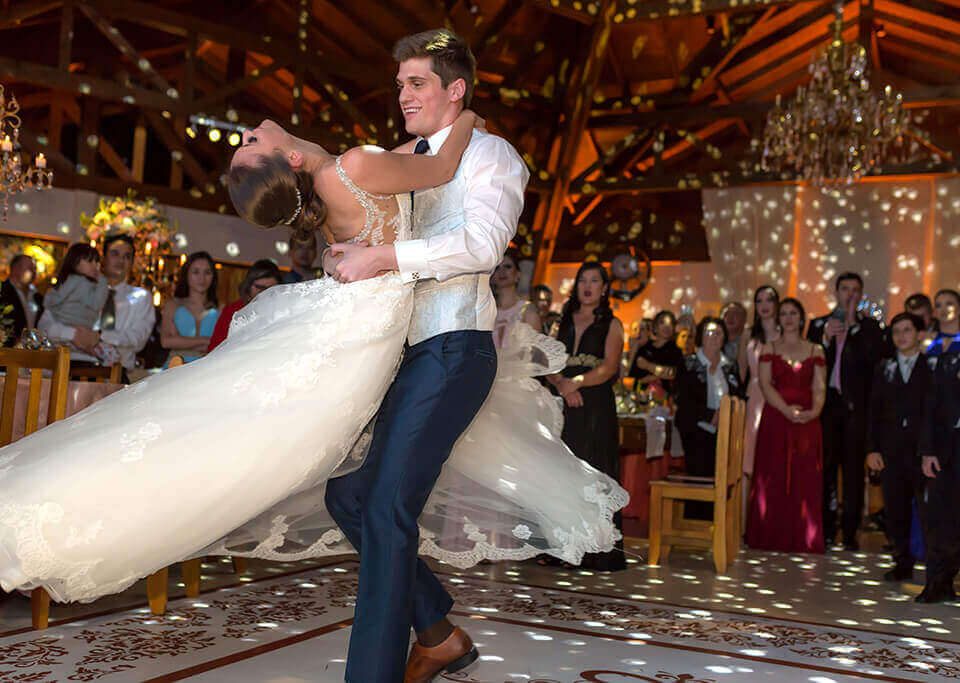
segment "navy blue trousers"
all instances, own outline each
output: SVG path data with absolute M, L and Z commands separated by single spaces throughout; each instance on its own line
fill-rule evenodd
M 453 606 L 453 600 L 418 555 L 419 536 L 418 519 L 452 449 L 483 404 L 495 378 L 497 363 L 491 332 L 461 331 L 439 335 L 407 349 L 400 369 L 381 406 L 368 456 L 360 470 L 327 482 L 326 507 L 360 555 L 359 585 L 345 678 L 350 683 L 397 683 L 403 680 L 412 625 L 417 633 L 443 619 Z

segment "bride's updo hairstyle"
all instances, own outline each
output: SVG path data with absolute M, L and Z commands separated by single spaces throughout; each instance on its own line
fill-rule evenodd
M 312 176 L 303 170 L 295 171 L 280 153 L 261 157 L 254 166 L 234 166 L 228 171 L 227 184 L 232 202 L 238 214 L 247 221 L 263 228 L 269 228 L 286 225 L 291 228 L 293 238 L 304 241 L 313 239 L 313 233 L 320 229 L 326 218 L 326 206 L 315 192 Z

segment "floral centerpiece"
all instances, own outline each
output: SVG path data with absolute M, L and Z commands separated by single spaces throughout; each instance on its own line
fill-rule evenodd
M 81 223 L 91 244 L 101 245 L 106 238 L 125 234 L 133 239 L 135 254 L 133 278 L 141 285 L 157 293 L 168 284 L 165 265 L 177 265 L 170 257 L 172 253 L 172 241 L 176 230 L 154 198 L 137 199 L 135 191 L 129 189 L 125 197 L 101 198 L 97 212 L 92 216 L 80 214 Z

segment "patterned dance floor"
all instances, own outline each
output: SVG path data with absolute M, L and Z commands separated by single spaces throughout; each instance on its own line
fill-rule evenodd
M 533 563 L 482 566 L 463 573 L 439 566 L 446 584 L 457 601 L 455 620 L 467 628 L 480 648 L 481 660 L 466 672 L 437 680 L 476 683 L 595 683 L 755 681 L 960 680 L 960 608 L 954 605 L 917 606 L 906 592 L 874 580 L 882 571 L 882 557 L 865 553 L 810 558 L 744 552 L 728 577 L 716 577 L 706 557 L 675 552 L 670 565 L 652 569 L 634 561 L 628 571 L 613 576 L 538 566 Z M 254 563 L 250 575 L 239 578 L 225 573 L 217 560 L 205 565 L 205 592 L 198 598 L 173 598 L 164 617 L 153 617 L 144 606 L 129 608 L 118 598 L 81 607 L 54 606 L 52 627 L 40 633 L 23 625 L 30 605 L 23 599 L 9 597 L 0 611 L 0 682 L 102 681 L 106 683 L 176 681 L 282 683 L 342 681 L 356 585 L 356 561 L 346 558 L 325 564 L 270 565 Z M 143 594 L 130 591 L 128 602 Z

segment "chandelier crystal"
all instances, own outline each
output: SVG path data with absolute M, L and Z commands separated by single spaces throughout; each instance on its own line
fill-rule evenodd
M 880 94 L 872 90 L 868 77 L 868 51 L 859 43 L 845 43 L 842 37 L 843 4 L 839 1 L 835 8 L 834 37 L 826 52 L 814 59 L 809 68 L 811 79 L 808 85 L 799 87 L 792 100 L 783 105 L 780 94 L 767 116 L 763 139 L 761 167 L 764 171 L 797 176 L 815 185 L 849 184 L 855 182 L 868 172 L 900 157 L 905 150 L 904 133 L 909 129 L 909 114 L 903 109 L 902 94 L 894 92 L 888 84 Z
M 25 168 L 20 150 L 19 139 L 21 124 L 19 113 L 19 105 L 13 95 L 7 98 L 2 84 L 0 84 L 0 197 L 2 222 L 7 220 L 9 197 L 31 187 L 37 190 L 49 190 L 52 186 L 53 172 L 46 169 L 46 159 L 42 153 L 38 154 L 34 164 Z

